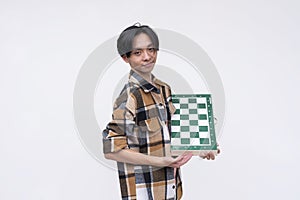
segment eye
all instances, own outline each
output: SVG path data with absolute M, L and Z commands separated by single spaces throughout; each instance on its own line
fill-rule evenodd
M 155 51 L 155 48 L 148 48 L 148 51 L 153 52 Z
M 141 51 L 134 51 L 133 54 L 137 56 L 141 55 Z

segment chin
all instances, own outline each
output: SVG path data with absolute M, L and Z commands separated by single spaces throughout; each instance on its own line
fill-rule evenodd
M 154 67 L 154 66 L 150 67 L 149 67 L 143 71 L 147 72 L 145 73 L 149 73 L 153 71 Z

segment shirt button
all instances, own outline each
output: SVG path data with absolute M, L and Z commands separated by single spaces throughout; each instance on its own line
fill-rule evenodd
M 175 189 L 175 185 L 173 185 L 172 188 Z

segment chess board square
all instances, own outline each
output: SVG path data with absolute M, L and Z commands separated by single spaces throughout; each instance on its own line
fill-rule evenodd
M 172 138 L 180 138 L 180 132 L 172 132 L 171 135 Z
M 207 120 L 207 115 L 205 114 L 199 114 L 198 117 L 199 115 L 199 120 Z
M 183 108 L 184 109 L 188 109 L 189 107 L 189 105 L 187 104 L 180 104 L 180 108 L 182 109 Z
M 180 109 L 180 104 L 173 104 L 176 109 Z
M 194 114 L 190 114 L 189 117 L 190 120 L 199 120 L 199 119 L 198 115 Z
M 198 109 L 198 114 L 201 115 L 199 114 L 204 114 L 208 115 L 209 114 L 207 110 L 205 109 Z
M 189 126 L 190 124 L 189 125 L 190 120 L 180 120 L 180 126 Z
M 192 125 L 198 125 L 198 120 L 189 120 L 191 126 Z
M 200 139 L 198 138 L 190 138 L 190 145 L 200 145 Z
M 189 120 L 189 115 L 180 115 L 180 120 Z
M 180 137 L 176 138 L 172 138 L 171 143 L 171 145 L 176 146 L 180 146 L 181 145 L 181 141 Z M 198 137 L 199 142 L 200 144 L 200 141 Z
M 179 114 L 175 114 L 172 116 L 172 120 L 181 120 L 180 117 L 180 115 Z
M 179 104 L 180 103 L 180 99 L 174 98 L 173 100 L 172 98 L 172 103 L 175 104 Z
M 171 123 L 172 126 L 180 126 L 180 120 L 172 120 Z
M 181 132 L 188 132 L 190 127 L 188 126 L 181 126 L 180 128 Z
M 189 114 L 197 114 L 197 109 L 189 109 Z
M 197 132 L 190 132 L 190 138 L 199 138 L 199 133 Z
M 199 104 L 200 103 L 204 103 L 204 105 L 207 101 L 207 99 L 203 98 L 197 98 L 197 103 Z
M 180 104 L 187 104 L 188 102 L 188 98 L 181 98 L 180 100 Z
M 190 139 L 188 138 L 181 138 L 181 144 L 190 144 Z
M 197 104 L 188 104 L 188 108 L 191 109 L 197 109 Z
M 172 126 L 172 132 L 180 132 L 180 126 Z
M 189 109 L 180 109 L 180 114 L 186 115 L 184 114 L 189 114 Z
M 190 132 L 199 132 L 199 127 L 197 126 L 190 126 Z
M 199 126 L 209 126 L 209 124 L 207 120 L 199 120 L 198 123 Z
M 197 103 L 197 99 L 195 98 L 189 98 L 188 101 L 190 103 Z
M 200 103 L 199 105 L 198 103 L 198 108 L 205 109 L 206 108 L 206 104 L 204 103 Z
M 208 126 L 199 126 L 199 132 L 207 132 L 208 130 Z
M 209 132 L 199 132 L 199 138 L 209 138 Z
M 190 138 L 190 133 L 188 132 L 181 132 L 180 134 L 180 138 Z
M 209 144 L 209 138 L 200 138 L 200 144 Z

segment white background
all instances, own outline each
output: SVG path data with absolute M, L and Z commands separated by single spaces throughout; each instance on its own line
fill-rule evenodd
M 0 0 L 0 93 L 0 200 L 46 200 L 119 199 L 120 193 L 116 172 L 101 165 L 84 148 L 76 132 L 72 106 L 74 85 L 81 66 L 90 53 L 103 42 L 119 33 L 126 27 L 138 21 L 159 28 L 173 30 L 189 37 L 199 44 L 209 55 L 218 69 L 225 88 L 226 100 L 226 122 L 219 142 L 223 153 L 214 161 L 204 161 L 194 158 L 181 170 L 184 180 L 184 199 L 300 199 L 299 182 L 300 135 L 298 130 L 300 97 L 299 90 L 300 16 L 299 12 L 300 6 L 297 1 L 260 1 L 256 0 L 242 1 L 155 1 L 118 1 L 114 0 L 106 1 L 51 0 L 43 1 Z

